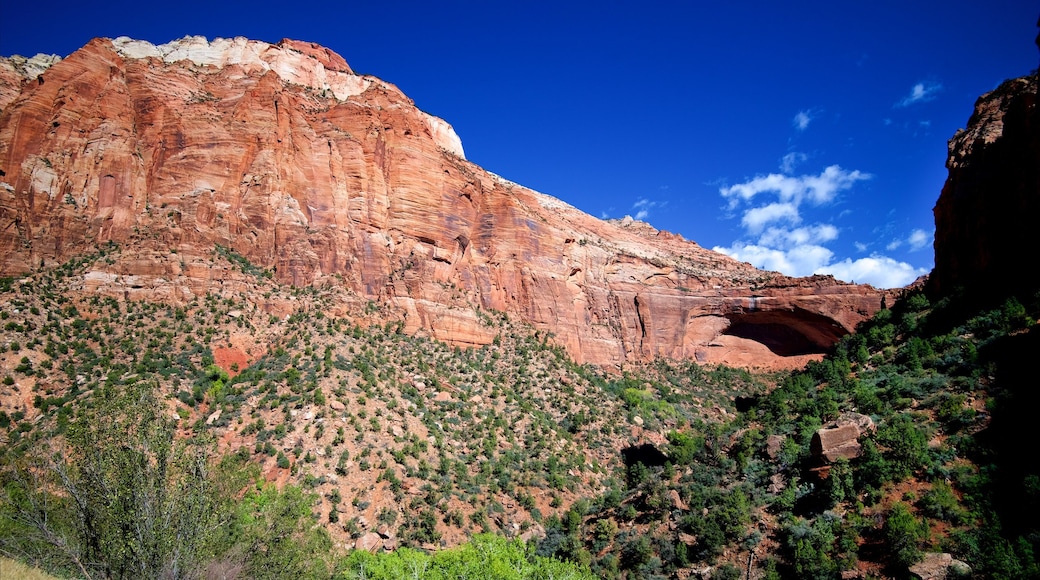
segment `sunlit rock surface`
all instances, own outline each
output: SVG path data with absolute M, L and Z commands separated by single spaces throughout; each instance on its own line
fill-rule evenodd
M 176 302 L 235 280 L 208 267 L 217 245 L 227 248 L 291 284 L 336 283 L 393 308 L 394 316 L 405 316 L 405 332 L 424 332 L 458 345 L 483 345 L 495 339 L 486 313 L 499 310 L 548 331 L 576 360 L 609 366 L 664 357 L 765 368 L 800 367 L 881 307 L 881 290 L 839 282 L 830 277 L 792 278 L 758 269 L 637 221 L 600 221 L 556 199 L 509 182 L 465 160 L 460 139 L 446 122 L 423 112 L 394 86 L 374 77 L 355 75 L 342 57 L 315 44 L 286 40 L 274 45 L 250 40 L 188 37 L 160 46 L 129 39 L 96 39 L 65 59 L 0 59 L 0 274 L 9 275 L 60 262 L 103 243 L 115 242 L 125 249 L 112 264 L 86 275 L 84 290 Z

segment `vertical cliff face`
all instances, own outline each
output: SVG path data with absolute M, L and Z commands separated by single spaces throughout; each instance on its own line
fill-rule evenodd
M 1007 81 L 995 90 L 980 97 L 966 129 L 959 131 L 949 142 L 948 177 L 934 211 L 936 227 L 935 242 L 935 266 L 929 280 L 930 291 L 941 294 L 961 289 L 977 295 L 1031 292 L 1040 288 L 1040 270 L 1036 269 L 1037 218 L 1040 214 L 1040 114 L 1037 109 L 1037 75 Z
M 770 367 L 799 366 L 881 307 L 881 291 L 824 277 L 796 279 L 761 271 L 639 222 L 603 222 L 553 198 L 506 181 L 465 160 L 460 139 L 446 122 L 420 111 L 399 89 L 374 77 L 355 75 L 342 57 L 317 45 L 287 40 L 275 45 L 240 39 L 187 38 L 159 46 L 129 39 L 98 39 L 59 62 L 0 61 L 0 276 L 66 260 L 96 245 L 114 241 L 124 249 L 117 260 L 86 277 L 87 289 L 136 298 L 178 300 L 221 284 L 221 274 L 206 268 L 219 244 L 292 284 L 334 283 L 392 307 L 406 319 L 406 332 L 423 331 L 456 344 L 486 344 L 495 338 L 480 316 L 483 310 L 500 310 L 550 332 L 579 361 L 606 364 L 663 357 Z

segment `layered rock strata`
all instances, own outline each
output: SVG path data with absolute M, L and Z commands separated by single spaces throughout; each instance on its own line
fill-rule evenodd
M 9 275 L 64 261 L 92 247 L 114 242 L 125 248 L 112 263 L 95 267 L 84 279 L 86 290 L 178 302 L 227 282 L 223 274 L 207 269 L 218 245 L 291 284 L 335 283 L 393 308 L 406 319 L 405 332 L 424 332 L 455 344 L 480 345 L 495 339 L 487 313 L 499 310 L 548 331 L 578 361 L 612 366 L 663 357 L 777 368 L 803 365 L 880 308 L 882 291 L 825 277 L 791 278 L 757 269 L 636 221 L 600 221 L 556 199 L 500 178 L 465 160 L 460 140 L 448 123 L 421 111 L 394 86 L 374 77 L 354 74 L 343 58 L 317 45 L 287 40 L 274 45 L 250 40 L 190 37 L 159 46 L 129 39 L 97 39 L 66 58 L 0 59 L 0 274 Z

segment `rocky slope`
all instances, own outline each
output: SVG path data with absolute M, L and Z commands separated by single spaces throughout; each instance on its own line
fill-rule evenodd
M 1036 74 L 1003 82 L 996 90 L 979 97 L 966 129 L 960 131 L 949 141 L 948 178 L 934 210 L 936 227 L 935 242 L 935 267 L 929 281 L 930 290 L 939 296 L 961 287 L 971 293 L 1001 295 L 1018 292 L 1030 293 L 1040 288 L 1040 272 L 1022 262 L 1022 252 L 1029 253 L 1036 244 L 1035 220 L 1040 211 L 1040 113 L 1037 108 L 1037 78 Z
M 355 75 L 341 56 L 314 44 L 285 40 L 275 45 L 242 39 L 186 38 L 159 46 L 128 39 L 97 39 L 66 58 L 0 58 L 0 275 L 20 274 L 113 241 L 124 249 L 116 260 L 85 275 L 87 291 L 181 303 L 227 283 L 226 272 L 212 268 L 214 247 L 228 248 L 281 281 L 299 285 L 333 283 L 404 313 L 407 333 L 423 333 L 458 345 L 488 344 L 495 336 L 482 321 L 481 311 L 498 310 L 553 333 L 575 360 L 607 365 L 665 357 L 773 368 L 801 366 L 880 308 L 882 293 L 872 287 L 841 283 L 829 277 L 797 279 L 759 270 L 633 220 L 605 223 L 555 199 L 502 179 L 465 160 L 459 138 L 445 121 L 422 112 L 394 86 L 371 76 Z

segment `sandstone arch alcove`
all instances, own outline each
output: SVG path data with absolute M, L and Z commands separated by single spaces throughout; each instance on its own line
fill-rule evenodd
M 791 356 L 826 353 L 834 343 L 848 332 L 828 317 L 802 310 L 749 311 L 730 314 L 726 316 L 730 323 L 724 334 L 756 341 L 762 344 L 779 356 Z

